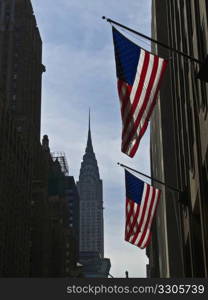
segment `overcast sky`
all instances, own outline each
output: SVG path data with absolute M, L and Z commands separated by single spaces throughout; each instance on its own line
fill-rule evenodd
M 146 266 L 148 262 L 145 251 L 124 241 L 125 208 L 124 172 L 122 168 L 117 165 L 117 161 L 126 164 L 143 172 L 149 173 L 149 137 L 148 130 L 143 139 L 133 160 L 121 152 L 121 126 L 120 109 L 117 89 L 111 27 L 102 17 L 104 15 L 150 36 L 151 12 L 151 0 L 145 0 L 87 0 L 32 0 L 33 6 L 43 43 L 43 63 L 46 67 L 46 71 L 43 75 L 42 92 L 42 135 L 48 134 L 50 142 L 51 151 L 60 151 L 65 152 L 68 161 L 70 175 L 74 176 L 77 182 L 83 155 L 86 147 L 88 127 L 88 111 L 91 107 L 91 128 L 93 145 L 96 156 L 103 185 L 105 236 L 105 257 L 110 257 L 112 266 L 110 272 L 115 277 L 124 277 L 127 269 L 130 277 L 146 277 Z M 146 49 L 150 47 L 139 39 L 138 44 Z

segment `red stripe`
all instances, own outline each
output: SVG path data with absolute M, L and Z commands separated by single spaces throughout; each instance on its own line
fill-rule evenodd
M 159 59 L 156 55 L 154 58 L 152 71 L 146 92 L 146 94 L 143 103 L 136 120 L 130 133 L 123 147 L 123 152 L 126 152 L 129 144 L 132 138 L 135 134 L 139 126 L 140 122 L 148 104 L 150 98 L 150 94 L 152 90 L 152 88 L 154 84 L 157 72 Z
M 167 65 L 167 61 L 163 61 L 163 65 L 161 70 L 160 77 L 158 83 L 152 103 L 153 103 L 150 108 L 146 118 L 146 122 L 148 122 L 149 119 L 153 109 L 156 99 L 160 85 L 162 77 L 162 76 L 164 73 L 165 69 Z M 126 153 L 128 146 L 127 142 L 129 143 L 137 130 L 139 125 L 139 123 L 141 119 L 141 114 L 139 115 L 135 123 L 135 125 L 126 143 L 126 149 L 123 148 L 122 150 L 125 154 Z M 144 127 L 142 136 L 144 133 L 148 124 L 147 124 L 142 127 Z M 142 109 L 142 114 L 143 114 L 144 109 Z M 139 138 L 137 137 L 138 142 L 139 142 Z
M 131 204 L 129 200 L 127 198 L 126 201 L 126 220 L 125 233 L 125 238 L 127 234 L 127 224 L 128 226 L 127 221 L 127 217 L 129 214 L 127 210 L 128 204 L 130 205 L 130 210 L 131 210 Z M 129 211 L 129 212 L 130 212 L 130 211 Z
M 147 188 L 145 196 L 144 203 L 142 211 L 142 214 L 138 225 L 137 226 L 136 232 L 132 241 L 133 245 L 134 244 L 138 236 L 139 232 L 140 232 L 144 217 L 146 208 L 147 206 L 150 189 L 150 187 L 151 186 L 147 185 Z
M 128 203 L 128 199 L 126 199 L 126 219 L 127 217 L 127 209 Z M 127 234 L 127 224 L 125 227 L 125 238 Z
M 153 188 L 153 194 L 150 200 L 151 202 L 149 209 L 148 216 L 145 225 L 144 229 L 141 233 L 141 227 L 143 222 L 144 216 L 148 201 L 150 189 L 150 185 L 147 185 L 147 191 L 145 196 L 145 200 L 144 200 L 146 204 L 143 208 L 142 217 L 138 225 L 138 227 L 134 219 L 134 223 L 131 229 L 131 234 L 130 236 L 126 234 L 125 235 L 125 240 L 135 245 L 136 238 L 137 239 L 139 234 L 141 234 L 141 235 L 137 244 L 136 245 L 137 246 L 142 249 L 147 247 L 151 240 L 151 235 L 152 235 L 150 230 L 152 225 L 153 220 L 155 216 L 159 202 L 161 193 L 161 191 L 159 190 L 156 198 L 156 190 L 158 189 Z M 149 234 L 146 243 L 142 246 L 141 246 L 144 239 L 147 234 Z M 129 202 L 131 206 L 132 205 L 132 201 L 127 199 L 126 204 L 126 215 L 127 213 L 127 206 Z M 156 200 L 156 205 L 154 211 L 153 210 L 153 205 Z M 136 220 L 138 218 L 137 211 L 134 216 L 135 219 L 136 216 Z M 132 235 L 134 235 L 134 237 L 131 242 L 130 239 Z M 151 212 L 153 212 L 151 221 L 150 225 Z M 134 230 L 136 227 L 136 233 L 133 232 L 133 228 Z M 129 223 L 130 222 L 126 222 L 126 228 Z M 149 229 L 148 231 L 146 230 Z
M 146 130 L 148 125 L 148 123 L 146 120 L 141 130 L 140 131 L 139 135 L 134 145 L 129 154 L 130 157 L 133 157 L 135 154 L 138 148 L 140 141 Z
M 124 85 L 125 87 L 125 82 L 121 81 L 123 80 L 118 79 L 117 83 L 117 87 L 119 96 L 121 103 L 122 104 L 125 98 L 125 97 L 122 92 L 122 89 Z
M 162 191 L 158 190 L 158 198 L 156 199 L 158 199 L 156 204 L 155 211 L 154 210 L 152 221 L 154 218 L 156 213 L 160 198 L 161 192 Z M 147 241 L 142 248 L 146 248 L 149 244 L 150 243 L 152 234 L 150 230 L 148 240 Z
M 134 205 L 134 202 L 130 200 L 128 200 L 128 204 L 130 204 L 130 209 L 128 213 L 126 209 L 126 220 L 128 224 L 130 218 L 131 217 Z
M 148 114 L 147 117 L 148 121 L 152 113 L 154 107 L 156 103 L 156 99 L 161 85 L 162 78 L 164 74 L 168 62 L 166 60 L 163 62 L 163 66 L 162 67 L 160 79 L 159 78 L 157 89 L 156 89 L 154 98 Z
M 162 67 L 161 76 L 159 80 L 158 84 L 153 101 L 151 106 L 147 115 L 147 117 L 142 128 L 141 129 L 139 135 L 135 144 L 131 150 L 129 154 L 130 157 L 134 157 L 135 154 L 137 150 L 141 139 L 145 132 L 147 128 L 149 119 L 152 113 L 154 107 L 156 103 L 157 94 L 158 94 L 160 87 L 162 78 L 168 62 L 165 60 Z
M 141 232 L 141 228 L 144 222 L 144 218 L 147 207 L 148 201 L 150 191 L 150 187 L 148 184 L 147 187 L 148 194 L 146 194 L 145 199 L 145 205 L 143 209 L 142 219 L 140 219 L 140 222 L 138 226 L 138 233 L 140 232 Z M 136 239 L 138 236 L 138 235 L 137 233 L 137 237 L 135 239 L 134 238 L 132 242 L 135 243 Z M 140 237 L 139 242 L 141 238 L 142 237 Z
M 151 240 L 152 233 L 149 231 L 149 235 L 147 240 L 143 247 L 140 247 L 143 249 L 147 247 Z
M 143 107 L 141 107 L 136 120 L 132 127 L 132 131 L 135 129 L 137 130 L 138 127 L 145 110 L 149 101 L 151 91 L 154 84 L 155 79 L 158 67 L 158 57 L 154 57 L 153 66 L 150 78 L 146 92 L 142 106 Z M 130 136 L 133 135 L 133 131 L 132 133 L 131 131 L 129 138 L 130 140 Z M 128 138 L 126 142 L 127 144 L 128 142 Z M 144 86 L 141 88 L 144 89 Z
M 143 233 L 139 242 L 138 241 L 138 246 L 140 247 L 145 237 L 149 223 L 151 215 L 153 205 L 156 199 L 155 198 L 156 191 L 153 187 L 153 193 L 152 197 L 150 201 L 151 201 L 149 208 L 147 219 L 143 230 Z
M 126 227 L 125 231 L 126 235 L 125 236 L 127 235 L 127 227 L 129 224 L 130 219 L 132 215 L 134 204 L 134 202 L 130 200 L 125 200 L 129 203 L 126 205 L 130 204 L 130 209 L 128 214 L 127 210 L 127 206 L 126 209 Z
M 159 203 L 161 192 L 162 191 L 158 190 L 158 196 L 156 200 L 157 201 L 156 204 L 155 209 L 153 213 L 152 222 L 153 222 L 157 209 Z M 142 249 L 146 247 L 147 247 L 151 240 L 151 235 L 152 237 L 151 231 L 149 231 L 149 236 L 147 240 L 147 241 L 142 248 Z M 151 222 L 151 224 L 150 227 L 152 224 Z
M 121 111 L 122 121 L 124 117 L 124 112 L 129 108 L 127 107 L 130 103 L 130 99 L 129 98 L 131 93 L 132 87 L 130 85 L 123 81 L 119 79 L 118 80 L 117 84 L 118 86 L 118 92 L 120 100 L 121 106 Z M 123 95 L 122 91 L 123 87 L 124 87 L 126 91 L 124 95 Z
M 134 232 L 135 224 L 137 221 L 137 220 L 139 213 L 140 209 L 140 205 L 137 205 L 137 209 L 136 212 L 133 217 L 133 219 L 134 217 L 133 222 L 130 227 L 129 233 L 128 233 L 126 238 L 127 238 L 128 241 L 129 239 L 132 235 Z
M 138 84 L 138 85 L 137 89 L 132 105 L 129 98 L 129 102 L 131 106 L 131 108 L 129 112 L 128 116 L 124 125 L 124 129 L 122 134 L 122 138 L 123 138 L 131 120 L 132 119 L 139 102 L 142 90 L 143 90 L 144 83 L 146 76 L 147 71 L 148 69 L 150 54 L 147 52 L 145 52 L 144 60 L 141 72 L 140 80 Z M 139 66 L 139 63 L 138 64 Z
M 121 113 L 122 119 L 123 117 L 123 108 L 126 107 L 126 103 L 128 102 L 128 96 L 127 98 L 125 93 L 125 96 L 122 91 L 123 87 L 126 84 L 120 80 L 118 80 L 118 92 L 120 101 Z
M 123 83 L 123 81 L 119 79 L 117 81 L 117 86 L 119 97 L 120 97 L 121 90 Z

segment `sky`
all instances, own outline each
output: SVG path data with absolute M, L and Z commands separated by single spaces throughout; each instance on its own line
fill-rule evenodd
M 32 4 L 43 43 L 43 63 L 46 67 L 46 73 L 43 73 L 42 88 L 42 118 L 41 133 L 49 136 L 51 152 L 65 152 L 69 167 L 69 174 L 78 180 L 81 163 L 86 147 L 88 128 L 88 112 L 90 106 L 91 112 L 91 129 L 93 146 L 99 166 L 100 176 L 103 181 L 105 256 L 111 259 L 111 267 L 110 274 L 115 277 L 125 277 L 125 270 L 129 271 L 129 277 L 146 277 L 146 265 L 148 261 L 145 251 L 140 249 L 133 245 L 124 241 L 125 219 L 125 192 L 124 171 L 116 162 L 125 164 L 142 172 L 149 174 L 149 129 L 146 133 L 141 142 L 138 150 L 134 158 L 130 158 L 121 152 L 121 123 L 119 99 L 117 92 L 117 85 L 113 47 L 111 25 L 101 18 L 105 16 L 145 34 L 150 35 L 151 21 L 151 0 L 101 0 L 32 0 Z M 148 49 L 150 45 L 143 40 L 136 38 L 136 42 L 142 47 Z

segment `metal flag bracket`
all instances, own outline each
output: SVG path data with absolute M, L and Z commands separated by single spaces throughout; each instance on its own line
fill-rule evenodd
M 202 61 L 197 58 L 193 57 L 174 48 L 159 41 L 149 37 L 135 30 L 124 25 L 104 16 L 101 18 L 103 19 L 110 23 L 118 26 L 133 33 L 142 37 L 165 48 L 182 56 L 192 61 L 193 62 L 200 64 L 200 68 L 198 74 L 197 72 L 196 78 L 206 82 L 208 82 L 208 56 L 207 54 L 206 58 Z
M 167 188 L 173 191 L 178 193 L 178 202 L 184 206 L 188 206 L 188 201 L 187 192 L 184 190 L 179 190 L 179 189 L 172 186 L 158 179 L 152 177 L 146 174 L 132 168 L 118 162 L 117 161 L 117 165 L 118 165 L 126 169 L 128 169 L 147 178 L 153 180 L 151 181 L 156 182 L 160 184 L 165 186 Z

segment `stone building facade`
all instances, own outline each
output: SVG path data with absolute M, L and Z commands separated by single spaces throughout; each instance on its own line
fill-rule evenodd
M 162 196 L 156 217 L 156 221 L 153 230 L 153 239 L 147 251 L 150 260 L 147 274 L 151 277 L 208 277 L 208 188 L 208 84 L 196 76 L 201 65 L 153 43 L 152 50 L 160 55 L 169 59 L 169 65 L 161 87 L 159 99 L 151 120 L 151 166 L 152 176 L 161 180 L 183 191 L 183 193 L 174 192 L 166 187 L 157 185 L 162 191 Z M 199 61 L 203 61 L 208 53 L 208 5 L 206 0 L 196 1 L 192 0 L 188 1 L 179 0 L 173 1 L 169 0 L 165 1 L 152 0 L 152 37 L 178 50 L 198 59 Z

